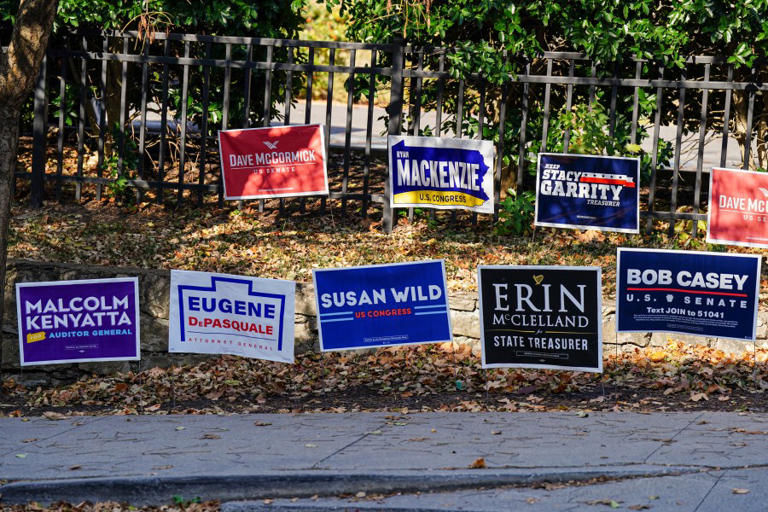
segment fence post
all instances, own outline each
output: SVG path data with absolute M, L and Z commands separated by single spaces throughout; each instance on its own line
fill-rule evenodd
M 401 40 L 395 43 L 396 47 L 392 52 L 390 101 L 386 110 L 389 118 L 388 131 L 388 135 L 400 135 L 401 120 L 403 100 L 402 96 L 403 86 L 403 75 L 405 43 Z M 382 218 L 382 228 L 385 233 L 391 233 L 393 226 L 393 210 L 390 205 L 391 189 L 391 185 L 388 173 L 385 183 L 385 188 Z
M 30 207 L 35 208 L 41 208 L 43 199 L 43 187 L 46 158 L 47 105 L 48 101 L 47 94 L 47 56 L 43 56 L 40 72 L 36 81 L 34 92 L 33 146 L 30 191 Z

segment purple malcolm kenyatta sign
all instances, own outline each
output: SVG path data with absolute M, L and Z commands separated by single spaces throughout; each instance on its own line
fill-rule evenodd
M 140 350 L 138 294 L 138 278 L 128 278 L 30 283 L 17 283 L 16 290 L 20 356 L 21 366 L 29 365 L 102 361 L 140 360 Z

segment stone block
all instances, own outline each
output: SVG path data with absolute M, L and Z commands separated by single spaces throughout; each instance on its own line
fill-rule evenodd
M 603 316 L 602 333 L 603 342 L 606 343 L 624 345 L 644 347 L 648 345 L 649 340 L 646 334 L 642 333 L 616 333 L 615 328 L 615 316 L 613 315 Z
M 713 340 L 711 346 L 716 349 L 729 353 L 740 355 L 746 352 L 752 352 L 754 348 L 753 342 L 717 338 Z
M 455 310 L 472 312 L 476 310 L 478 301 L 476 292 L 457 292 L 449 294 L 449 305 L 452 310 Z
M 473 356 L 480 358 L 482 357 L 482 349 L 481 344 L 479 339 L 475 338 L 471 338 L 463 336 L 454 336 L 453 341 L 453 350 L 458 350 L 465 346 L 469 346 L 472 352 Z
M 141 301 L 140 307 L 141 311 L 149 314 L 155 317 L 165 319 L 169 319 L 170 283 L 170 272 L 163 273 L 152 273 L 141 276 L 139 280 Z
M 479 317 L 477 313 L 471 313 L 464 311 L 457 311 L 451 310 L 451 319 L 453 332 L 454 336 L 464 336 L 472 338 L 479 339 L 480 335 Z
M 141 339 L 141 350 L 149 352 L 168 352 L 168 334 L 169 324 L 168 319 L 158 318 L 145 314 L 140 314 L 141 329 L 140 333 Z
M 108 361 L 106 362 L 95 362 L 81 363 L 77 364 L 77 368 L 83 371 L 97 375 L 109 375 L 117 373 L 125 373 L 137 367 L 137 363 L 133 361 Z
M 294 351 L 297 355 L 319 351 L 319 340 L 316 325 L 316 321 L 314 317 L 308 317 L 301 315 L 296 315 L 297 319 L 304 320 L 294 324 Z
M 296 283 L 296 303 L 295 312 L 305 315 L 312 316 L 316 316 L 317 312 L 315 303 L 314 286 L 310 283 Z
M 11 334 L 4 332 L 2 338 L 2 369 L 15 369 L 20 368 L 20 360 L 18 338 Z

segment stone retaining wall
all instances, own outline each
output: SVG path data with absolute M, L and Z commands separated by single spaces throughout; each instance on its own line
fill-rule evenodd
M 27 381 L 53 382 L 75 378 L 84 372 L 108 373 L 154 367 L 195 363 L 214 356 L 189 354 L 171 354 L 167 352 L 170 271 L 109 267 L 90 267 L 68 264 L 46 263 L 24 260 L 12 260 L 8 262 L 4 304 L 5 309 L 2 344 L 2 370 L 13 373 L 19 372 L 19 359 L 16 323 L 15 282 L 52 281 L 134 276 L 139 278 L 141 325 L 141 362 L 88 363 L 26 367 L 23 372 Z M 614 329 L 615 311 L 613 301 L 606 301 L 603 310 L 603 330 L 604 352 L 665 344 L 670 336 L 689 343 L 699 343 L 736 353 L 752 349 L 752 344 L 737 341 L 658 333 L 623 333 L 617 337 Z M 449 295 L 454 339 L 454 344 L 470 344 L 475 354 L 479 356 L 479 339 L 480 333 L 477 294 L 472 292 L 454 292 Z M 296 283 L 295 348 L 297 354 L 319 350 L 313 288 L 311 283 Z M 768 312 L 760 311 L 758 325 L 758 346 L 768 347 Z

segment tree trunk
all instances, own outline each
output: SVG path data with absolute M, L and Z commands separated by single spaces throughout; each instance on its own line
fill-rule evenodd
M 4 307 L 3 300 L 4 296 L 7 252 L 8 232 L 14 175 L 16 163 L 20 114 L 22 105 L 34 85 L 47 45 L 52 25 L 57 9 L 58 0 L 21 0 L 9 46 L 5 54 L 0 53 L 0 287 L 0 351 L 2 347 L 2 331 Z

